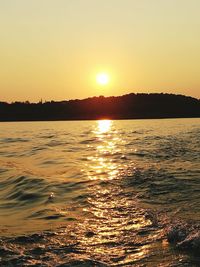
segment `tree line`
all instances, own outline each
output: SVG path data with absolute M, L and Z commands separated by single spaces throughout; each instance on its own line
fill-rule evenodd
M 200 117 L 200 100 L 198 99 L 182 95 L 155 93 L 148 94 L 140 93 L 136 94 L 132 93 L 121 96 L 116 96 L 106 97 L 102 96 L 89 98 L 81 100 L 57 101 L 51 101 L 34 103 L 24 102 L 14 102 L 12 103 L 0 102 L 0 121 L 27 121 L 50 120 L 85 120 L 109 118 L 110 119 L 139 119 L 162 118 L 198 117 Z

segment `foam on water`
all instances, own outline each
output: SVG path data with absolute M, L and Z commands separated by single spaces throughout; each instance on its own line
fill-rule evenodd
M 173 120 L 113 121 L 67 122 L 0 123 L 0 236 L 0 266 L 136 266 L 199 266 L 200 236 L 200 194 L 200 119 L 178 119 Z

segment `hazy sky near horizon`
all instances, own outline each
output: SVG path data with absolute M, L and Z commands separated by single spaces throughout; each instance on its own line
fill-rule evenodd
M 189 95 L 200 98 L 200 0 L 194 0 L 49 0 L 0 0 L 0 101 L 24 101 L 55 100 L 72 99 L 103 95 L 121 95 L 132 92 L 163 92 Z M 98 85 L 95 80 L 96 74 L 104 71 L 110 75 L 110 83 L 105 86 Z

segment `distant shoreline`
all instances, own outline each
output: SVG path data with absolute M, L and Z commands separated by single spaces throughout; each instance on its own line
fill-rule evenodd
M 112 121 L 119 120 L 123 121 L 136 120 L 159 120 L 176 119 L 197 119 L 199 118 L 200 120 L 200 116 L 196 117 L 167 117 L 153 118 L 155 117 L 149 118 L 115 118 L 116 119 L 110 118 L 106 118 L 88 119 L 68 119 L 62 120 L 64 119 L 45 120 L 0 120 L 0 123 L 15 122 L 62 122 L 69 121 L 73 122 L 82 121 L 89 121 L 106 120 L 114 120 Z
M 10 104 L 5 102 L 0 102 L 0 122 L 38 121 L 75 121 L 92 120 L 109 119 L 114 120 L 147 119 L 195 118 L 200 118 L 200 100 L 195 98 L 181 95 L 157 93 L 153 94 L 132 94 L 134 93 L 116 97 L 106 97 L 102 96 L 89 98 L 81 100 L 74 100 L 54 102 L 56 101 L 34 103 L 24 102 L 15 102 Z

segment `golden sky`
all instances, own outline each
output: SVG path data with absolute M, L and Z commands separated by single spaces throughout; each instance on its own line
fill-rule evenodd
M 41 99 L 48 100 L 80 99 L 92 96 L 108 95 L 121 95 L 132 92 L 165 92 L 189 95 L 200 98 L 200 0 L 194 0 L 50 0 L 0 0 L 0 101 L 28 101 L 36 102 Z M 106 85 L 96 84 L 96 75 L 103 72 L 108 74 L 110 82 Z

